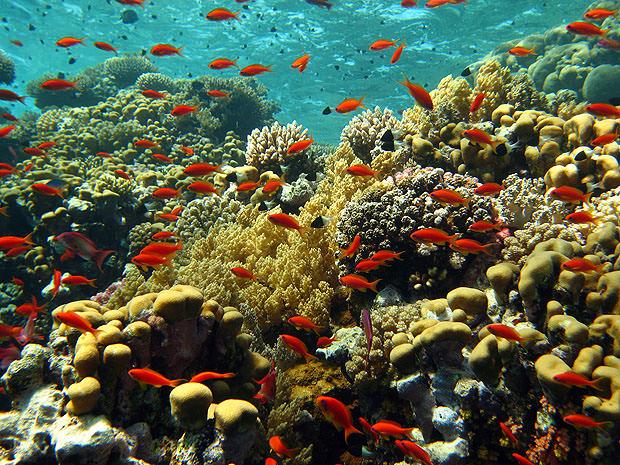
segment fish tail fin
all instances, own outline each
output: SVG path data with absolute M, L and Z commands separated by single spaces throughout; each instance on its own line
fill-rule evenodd
M 591 387 L 599 391 L 605 391 L 606 389 L 604 385 L 603 384 L 605 380 L 606 382 L 606 378 L 601 377 L 594 380 L 592 380 L 592 382 L 590 386 Z
M 88 285 L 94 288 L 96 288 L 97 287 L 95 283 L 96 279 L 94 278 L 89 280 L 88 281 Z
M 348 440 L 351 434 L 358 434 L 363 435 L 363 433 L 352 425 L 353 424 L 350 424 L 344 428 L 344 433 L 345 441 L 348 445 Z
M 26 105 L 25 100 L 28 97 L 26 96 L 19 96 L 18 99 L 19 102 L 25 105 Z
M 452 244 L 457 240 L 459 236 L 458 234 L 453 234 L 455 235 L 448 236 L 448 243 L 451 244 Z
M 317 326 L 312 329 L 312 331 L 318 336 L 320 336 L 321 331 L 322 332 L 326 329 L 325 326 Z
M 363 103 L 363 102 L 365 98 L 365 96 L 362 96 L 359 100 L 359 105 L 360 107 L 365 109 L 367 108 Z
M 177 379 L 175 380 L 171 380 L 170 386 L 173 387 L 175 387 L 183 383 L 188 382 L 188 380 L 186 379 Z
M 378 283 L 382 280 L 380 279 L 378 279 L 370 283 L 370 289 L 376 293 L 378 292 L 377 287 Z
M 182 57 L 184 57 L 183 52 L 182 54 L 183 46 L 182 46 L 178 48 L 177 54 Z
M 603 421 L 605 422 L 601 422 L 597 428 L 604 431 L 607 430 L 605 429 L 611 427 L 615 424 L 611 421 Z
M 318 358 L 314 355 L 307 352 L 303 355 L 303 356 L 306 362 L 308 362 L 312 360 L 318 360 Z
M 493 254 L 492 250 L 495 246 L 494 242 L 493 243 L 487 244 L 482 247 L 482 252 L 487 255 L 489 256 L 493 256 Z
M 102 270 L 102 267 L 105 260 L 109 255 L 115 253 L 115 251 L 113 250 L 96 250 L 96 251 L 92 258 L 93 260 L 96 264 L 99 270 Z
M 32 245 L 34 245 L 34 242 L 32 242 L 32 238 L 33 232 L 30 232 L 24 239 L 24 243 Z
M 585 194 L 583 198 L 583 202 L 586 204 L 589 204 L 590 198 L 593 192 L 589 192 Z

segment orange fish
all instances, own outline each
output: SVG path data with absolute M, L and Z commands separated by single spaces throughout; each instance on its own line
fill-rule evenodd
M 94 287 L 96 287 L 95 283 L 96 279 L 89 279 L 83 276 L 79 275 L 70 275 L 61 279 L 61 283 L 67 285 L 71 286 L 78 285 L 88 285 Z
M 86 45 L 84 42 L 84 38 L 78 39 L 79 38 L 69 37 L 66 37 L 59 39 L 56 43 L 57 46 L 65 48 L 71 47 L 79 44 Z
M 94 42 L 94 46 L 104 51 L 111 52 L 118 54 L 118 50 L 110 44 L 105 42 L 97 41 L 99 42 Z
M 601 38 L 596 44 L 604 48 L 615 50 L 620 50 L 620 41 L 613 39 L 605 38 Z
M 307 318 L 302 316 L 294 316 L 287 319 L 288 323 L 295 327 L 296 329 L 308 332 L 312 331 L 318 335 L 320 335 L 320 332 L 326 328 L 317 325 Z
M 75 88 L 77 83 L 69 81 L 62 79 L 49 79 L 40 84 L 40 88 L 45 90 L 58 91 L 62 91 L 71 89 Z
M 62 273 L 60 270 L 55 270 L 54 269 L 52 283 L 53 281 L 52 296 L 56 297 L 59 291 L 61 283 Z
M 584 15 L 584 18 L 594 20 L 603 20 L 611 16 L 615 15 L 618 10 L 612 10 L 601 8 L 598 8 L 587 11 Z
M 120 169 L 113 170 L 115 171 L 113 172 L 118 176 L 129 181 L 131 178 L 129 174 L 124 171 Z
M 31 245 L 24 245 L 13 248 L 9 250 L 5 253 L 5 257 L 10 258 L 15 257 L 21 255 L 31 249 Z
M 443 204 L 452 205 L 467 205 L 470 200 L 463 197 L 457 192 L 453 190 L 449 189 L 441 189 L 433 191 L 429 194 L 432 199 L 439 202 Z
M 47 150 L 57 145 L 57 143 L 53 141 L 44 141 L 46 142 L 42 142 L 36 146 L 40 149 L 43 150 Z
M 409 81 L 409 79 L 405 77 L 405 80 L 399 83 L 406 87 L 409 93 L 415 100 L 417 104 L 428 110 L 433 110 L 434 106 L 432 98 L 428 92 L 422 87 Z
M 11 280 L 12 283 L 18 286 L 22 287 L 26 284 L 25 283 L 22 279 L 15 277 L 14 276 Z
M 317 348 L 326 348 L 330 346 L 331 344 L 337 340 L 335 337 L 329 338 L 331 337 L 322 336 L 317 339 L 317 340 L 316 344 Z
M 411 441 L 405 440 L 396 440 L 395 443 L 396 447 L 406 456 L 411 457 L 420 462 L 426 465 L 433 465 L 429 454 L 422 448 L 415 443 Z
M 483 220 L 475 222 L 469 226 L 468 231 L 478 232 L 485 233 L 494 230 L 500 230 L 503 226 L 503 224 L 500 220 L 494 223 Z
M 0 130 L 0 138 L 6 137 L 8 135 L 15 129 L 16 129 L 16 126 L 14 125 L 7 125 L 9 126 L 1 127 Z
M 517 453 L 511 453 L 512 457 L 520 464 L 518 465 L 535 465 L 535 464 L 526 458 L 521 455 Z
M 536 55 L 536 54 L 534 49 L 530 49 L 520 46 L 515 46 L 508 50 L 508 53 L 515 56 L 521 57 L 531 55 Z
M 453 4 L 454 5 L 458 4 L 463 3 L 466 1 L 464 0 L 428 0 L 426 4 L 425 5 L 426 8 L 434 8 L 449 4 Z
M 146 139 L 142 139 L 135 141 L 133 144 L 138 147 L 142 148 L 149 149 L 156 147 L 157 145 L 156 143 Z
M 230 269 L 232 270 L 231 271 L 235 276 L 239 278 L 251 280 L 255 280 L 257 279 L 255 275 L 250 271 L 243 267 L 234 267 Z
M 0 324 L 0 338 L 6 338 L 8 337 L 15 338 L 20 335 L 21 332 L 23 328 L 20 326 L 11 326 L 3 324 Z
M 418 3 L 414 0 L 402 0 L 401 2 L 401 6 L 405 8 L 415 7 L 417 4 Z
M 22 103 L 23 104 L 25 104 L 25 100 L 26 96 L 20 96 L 14 92 L 10 90 L 6 89 L 0 89 L 0 100 L 7 101 L 18 101 Z
M 396 48 L 390 59 L 390 64 L 396 64 L 400 59 L 406 44 L 402 43 Z
M 159 231 L 161 232 L 154 233 L 151 237 L 152 239 L 159 240 L 163 240 L 175 237 L 175 233 L 171 231 Z
M 235 377 L 237 375 L 234 373 L 222 373 L 206 371 L 197 374 L 192 377 L 188 382 L 199 383 L 210 380 L 219 379 L 227 379 Z
M 367 272 L 372 271 L 385 264 L 381 261 L 378 261 L 370 259 L 366 259 L 361 261 L 355 265 L 355 271 L 358 272 Z
M 271 436 L 268 442 L 271 449 L 274 452 L 280 457 L 293 458 L 297 453 L 300 449 L 290 449 L 285 445 L 280 436 Z
M 561 268 L 563 270 L 567 270 L 573 272 L 584 272 L 582 273 L 595 272 L 600 273 L 605 265 L 604 263 L 597 265 L 589 260 L 581 257 L 577 257 L 562 263 Z
M 2 113 L 0 116 L 5 119 L 12 122 L 17 122 L 18 120 L 19 119 L 10 113 Z
M 181 145 L 179 148 L 182 152 L 189 156 L 194 155 L 194 150 L 193 148 Z
M 157 215 L 158 217 L 171 222 L 176 222 L 179 218 L 179 216 L 175 214 L 171 213 L 162 213 Z
M 236 61 L 238 60 L 232 60 L 225 58 L 217 58 L 219 59 L 215 59 L 209 63 L 208 67 L 211 69 L 219 70 L 224 69 L 231 67 L 236 66 Z
M 310 55 L 306 54 L 305 54 L 300 57 L 294 60 L 292 64 L 291 65 L 292 68 L 297 68 L 300 73 L 301 73 L 305 70 L 310 59 Z
M 178 197 L 180 194 L 180 189 L 176 189 L 164 187 L 156 189 L 152 194 L 152 197 L 160 199 L 169 199 Z
M 271 194 L 275 192 L 280 188 L 286 185 L 283 181 L 275 179 L 273 179 L 266 182 L 262 189 L 262 192 L 267 194 Z
M 215 8 L 206 15 L 206 19 L 212 21 L 222 21 L 234 19 L 239 20 L 238 16 L 240 12 L 234 13 L 225 8 Z
M 605 117 L 620 118 L 620 108 L 616 107 L 616 106 L 604 103 L 593 103 L 595 104 L 590 104 L 585 107 L 586 111 L 587 111 L 597 116 Z
M 220 172 L 220 165 L 213 165 L 205 162 L 203 163 L 195 163 L 188 166 L 183 170 L 183 173 L 189 176 L 203 176 L 208 175 L 214 172 Z
M 259 64 L 253 64 L 245 67 L 238 73 L 242 76 L 255 76 L 267 72 L 271 72 L 271 65 L 266 66 Z
M 486 326 L 487 330 L 492 334 L 497 337 L 503 338 L 512 341 L 518 342 L 522 342 L 526 340 L 526 338 L 523 338 L 518 331 L 514 328 L 503 324 L 498 323 L 494 323 Z
M 464 254 L 476 254 L 483 253 L 490 256 L 492 255 L 491 250 L 495 245 L 494 243 L 484 244 L 472 239 L 457 239 L 450 243 L 450 248 L 456 251 L 460 252 Z
M 607 426 L 611 426 L 614 424 L 610 421 L 598 422 L 592 418 L 585 415 L 579 414 L 572 414 L 564 417 L 563 420 L 567 423 L 578 428 L 584 428 L 588 429 L 597 428 L 603 428 Z
M 363 105 L 363 101 L 365 97 L 361 97 L 360 99 L 348 98 L 343 100 L 335 109 L 338 113 L 348 113 L 354 111 L 359 108 L 367 108 Z
M 379 440 L 379 434 L 375 431 L 370 423 L 363 417 L 358 417 L 358 421 L 362 428 L 362 429 L 367 436 L 370 436 L 375 444 L 378 444 Z
M 62 190 L 59 188 L 55 188 L 46 184 L 42 183 L 34 183 L 29 187 L 34 191 L 47 196 L 58 196 L 63 199 Z
M 239 183 L 236 189 L 237 192 L 245 192 L 257 189 L 260 185 L 260 182 L 252 182 L 249 181 L 245 182 Z
M 175 387 L 187 380 L 183 379 L 171 380 L 157 372 L 148 368 L 143 368 L 141 369 L 129 369 L 128 374 L 131 378 L 140 383 L 151 385 L 158 388 L 164 386 Z
M 510 427 L 509 427 L 504 423 L 500 421 L 499 424 L 500 428 L 502 432 L 510 441 L 515 447 L 519 447 L 519 441 L 512 431 Z
M 229 96 L 230 94 L 231 93 L 215 89 L 213 89 L 207 91 L 207 95 L 213 98 L 224 98 Z
M 164 99 L 166 98 L 166 94 L 164 93 L 149 89 L 148 89 L 141 91 L 142 95 L 148 98 L 155 99 Z
M 212 183 L 205 181 L 196 181 L 187 186 L 187 189 L 193 192 L 201 194 L 212 194 L 219 195 L 219 191 Z
M 551 189 L 548 193 L 554 199 L 569 203 L 579 203 L 583 202 L 587 203 L 592 193 L 584 193 L 578 189 L 570 186 L 562 186 Z
M 595 146 L 593 147 L 599 146 L 603 146 L 609 144 L 613 142 L 617 139 L 619 134 L 617 133 L 609 133 L 611 134 L 600 135 L 602 136 L 597 137 L 591 141 L 590 145 Z
M 298 153 L 307 149 L 314 141 L 311 137 L 310 139 L 306 139 L 295 142 L 289 146 L 287 150 L 287 154 L 293 154 Z
M 402 427 L 399 423 L 393 421 L 385 420 L 381 420 L 376 423 L 372 425 L 372 429 L 381 435 L 384 439 L 393 438 L 397 439 L 401 439 L 405 437 L 410 437 L 414 427 L 406 428 Z
M 469 112 L 471 113 L 475 113 L 481 106 L 485 97 L 486 97 L 486 94 L 482 93 L 478 93 L 472 102 L 470 106 Z
M 482 130 L 478 129 L 469 129 L 462 132 L 464 137 L 478 145 L 488 145 L 494 148 L 500 143 L 500 141 L 494 140 L 492 138 L 489 134 Z
M 442 230 L 435 228 L 424 228 L 413 232 L 410 236 L 411 239 L 417 242 L 427 244 L 444 245 L 442 244 L 450 243 L 457 239 L 458 235 L 456 234 L 451 236 L 447 233 Z
M 291 229 L 297 230 L 301 236 L 303 228 L 300 226 L 297 220 L 293 217 L 287 214 L 283 213 L 277 213 L 268 215 L 268 219 L 272 224 L 286 228 Z
M 336 398 L 325 396 L 317 396 L 315 403 L 327 421 L 329 421 L 338 431 L 343 430 L 344 432 L 345 442 L 347 442 L 351 434 L 363 434 L 361 431 L 354 427 L 352 415 L 348 407 Z
M 101 157 L 102 158 L 112 158 L 112 155 L 107 152 L 100 151 L 102 152 L 98 152 L 94 155 Z
M 148 267 L 157 268 L 161 266 L 172 266 L 171 261 L 171 257 L 163 257 L 158 255 L 154 255 L 144 254 L 141 253 L 133 257 L 131 260 L 132 263 L 143 268 L 143 269 Z
M 590 213 L 586 211 L 578 211 L 567 215 L 565 219 L 570 222 L 576 224 L 598 223 L 599 218 L 595 217 Z
M 177 48 L 170 44 L 156 44 L 151 48 L 150 53 L 155 56 L 160 56 L 158 57 L 176 55 L 183 56 L 181 52 L 183 47 Z
M 354 164 L 346 169 L 346 173 L 355 176 L 375 176 L 378 172 L 363 164 Z
M 28 316 L 32 314 L 37 314 L 41 312 L 45 309 L 45 305 L 39 306 L 36 297 L 32 295 L 31 302 L 29 302 L 22 304 L 15 309 L 15 313 L 21 316 Z
M 77 329 L 81 332 L 84 333 L 88 332 L 92 334 L 96 335 L 98 331 L 93 328 L 92 324 L 88 320 L 77 313 L 73 312 L 59 312 L 54 315 L 56 319 L 67 326 Z
M 599 385 L 601 381 L 604 381 L 604 378 L 598 378 L 594 380 L 590 380 L 583 376 L 579 374 L 572 372 L 568 371 L 553 376 L 553 379 L 558 382 L 571 386 L 582 387 L 590 387 L 594 388 L 598 390 L 603 390 Z
M 502 185 L 495 183 L 490 182 L 481 185 L 474 189 L 474 193 L 478 195 L 487 196 L 494 196 L 506 188 Z
M 183 249 L 183 245 L 181 241 L 175 244 L 164 242 L 154 242 L 147 245 L 141 249 L 140 254 L 153 255 L 159 256 L 166 257 L 175 253 Z
M 32 238 L 33 233 L 29 233 L 28 235 L 23 237 L 15 236 L 0 236 L 0 250 L 9 250 L 16 247 L 26 244 L 33 245 Z
M 349 246 L 343 249 L 340 249 L 341 252 L 340 259 L 347 257 L 351 257 L 355 255 L 360 245 L 361 241 L 361 237 L 358 233 L 353 239 L 349 245 Z
M 144 4 L 143 6 L 145 0 L 116 0 L 118 3 L 131 6 L 139 6 L 143 8 L 144 8 Z
M 173 116 L 183 116 L 192 113 L 196 112 L 198 108 L 197 106 L 183 105 L 177 105 L 171 110 L 170 114 Z
M 25 153 L 30 156 L 39 156 L 44 157 L 46 156 L 46 152 L 42 150 L 37 147 L 27 147 L 22 149 L 24 153 Z
M 606 34 L 609 30 L 603 30 L 597 26 L 591 23 L 579 21 L 576 21 L 566 26 L 566 29 L 570 32 L 577 35 L 594 36 L 601 36 Z
M 384 262 L 389 261 L 393 259 L 401 260 L 403 259 L 399 257 L 405 252 L 398 252 L 398 253 L 388 250 L 379 250 L 373 254 L 369 259 L 375 261 Z
M 281 341 L 289 348 L 296 353 L 304 358 L 307 362 L 311 360 L 316 359 L 316 357 L 308 352 L 307 346 L 299 339 L 295 337 L 290 335 L 282 334 L 280 337 Z
M 267 457 L 265 460 L 264 465 L 278 465 L 278 462 L 274 459 L 270 457 Z M 247 1 L 245 0 L 235 0 L 238 2 Z
M 394 41 L 383 39 L 379 39 L 371 44 L 369 48 L 369 50 L 374 51 L 378 51 L 383 50 L 396 45 L 396 41 Z
M 342 276 L 339 280 L 340 283 L 345 286 L 359 291 L 364 292 L 368 289 L 370 289 L 375 292 L 377 292 L 377 286 L 380 281 L 380 279 L 370 282 L 364 277 L 356 274 L 347 274 L 349 275 Z

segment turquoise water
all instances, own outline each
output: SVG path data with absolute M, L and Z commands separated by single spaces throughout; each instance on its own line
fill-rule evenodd
M 211 71 L 207 66 L 212 59 L 222 56 L 239 59 L 239 65 L 255 63 L 273 65 L 273 73 L 267 73 L 257 78 L 269 88 L 271 98 L 280 104 L 279 121 L 286 122 L 296 120 L 308 128 L 318 141 L 335 143 L 349 116 L 331 113 L 328 117 L 321 114 L 325 106 L 335 106 L 344 98 L 366 96 L 366 105 L 370 107 L 377 105 L 398 111 L 411 105 L 411 99 L 397 82 L 405 74 L 429 89 L 434 87 L 444 75 L 458 74 L 469 64 L 480 59 L 499 44 L 565 24 L 575 19 L 589 4 L 589 0 L 561 1 L 522 0 L 516 1 L 472 0 L 460 5 L 449 5 L 434 9 L 401 7 L 398 1 L 336 1 L 330 11 L 302 1 L 271 1 L 257 0 L 246 3 L 178 0 L 174 1 L 147 1 L 144 9 L 127 7 L 114 1 L 13 1 L 1 0 L 0 12 L 4 24 L 0 37 L 0 45 L 17 63 L 17 85 L 23 90 L 26 82 L 50 71 L 71 74 L 105 60 L 112 54 L 93 48 L 92 41 L 105 41 L 119 48 L 119 53 L 132 53 L 147 50 L 155 43 L 164 42 L 183 47 L 184 57 L 152 58 L 161 71 L 176 77 L 197 76 L 205 74 L 233 76 L 237 70 Z M 400 62 L 393 66 L 389 65 L 390 52 L 370 52 L 367 47 L 379 38 L 403 40 L 407 45 Z M 211 22 L 204 19 L 206 13 L 219 5 L 241 13 L 239 22 Z M 53 45 L 62 36 L 86 37 L 87 47 L 77 46 L 66 50 Z M 302 75 L 290 67 L 290 63 L 305 52 L 313 57 Z M 139 18 L 134 24 L 122 24 L 121 15 L 124 10 L 134 10 Z M 8 41 L 17 39 L 24 43 L 24 47 L 16 47 Z M 75 64 L 67 64 L 73 56 Z

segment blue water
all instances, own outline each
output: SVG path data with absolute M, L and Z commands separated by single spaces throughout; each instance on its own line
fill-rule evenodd
M 538 0 L 470 0 L 464 4 L 433 9 L 401 7 L 399 1 L 374 0 L 334 1 L 334 7 L 329 11 L 299 0 L 254 0 L 242 5 L 229 0 L 217 2 L 197 0 L 147 1 L 144 9 L 128 7 L 113 1 L 58 1 L 0 0 L 0 15 L 4 22 L 0 35 L 0 46 L 16 61 L 18 78 L 13 86 L 23 91 L 26 82 L 48 71 L 71 74 L 109 58 L 112 54 L 93 48 L 92 41 L 106 41 L 119 48 L 120 52 L 138 52 L 160 41 L 182 46 L 185 57 L 152 58 L 164 73 L 179 77 L 213 74 L 233 77 L 237 70 L 213 71 L 206 67 L 212 59 L 222 56 L 238 58 L 241 65 L 254 63 L 273 64 L 273 72 L 258 77 L 270 90 L 270 96 L 280 104 L 279 121 L 297 120 L 307 126 L 318 141 L 335 143 L 350 116 L 334 114 L 325 117 L 320 113 L 326 105 L 335 106 L 344 98 L 366 96 L 365 104 L 384 106 L 397 110 L 410 106 L 412 102 L 402 87 L 397 84 L 404 73 L 431 89 L 447 74 L 459 74 L 465 66 L 481 58 L 500 43 L 533 34 L 575 20 L 591 2 L 587 0 L 544 1 Z M 368 45 L 379 38 L 402 39 L 407 45 L 401 61 L 393 66 L 389 65 L 390 53 L 368 51 Z M 213 23 L 204 19 L 205 13 L 216 7 L 226 7 L 233 11 L 242 11 L 239 21 Z M 57 48 L 54 42 L 64 36 L 87 37 L 88 47 L 77 46 L 68 50 Z M 305 52 L 313 57 L 303 75 L 290 68 L 290 63 Z M 126 9 L 134 9 L 140 18 L 135 24 L 123 24 L 119 15 Z M 22 40 L 24 47 L 13 46 L 9 40 Z M 68 64 L 70 56 L 76 59 L 75 64 Z

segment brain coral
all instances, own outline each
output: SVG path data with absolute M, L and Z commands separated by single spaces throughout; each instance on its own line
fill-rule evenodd
M 9 56 L 4 53 L 4 51 L 0 50 L 0 83 L 8 84 L 12 83 L 15 77 L 15 65 L 13 61 Z
M 348 142 L 351 146 L 356 156 L 366 163 L 370 161 L 371 156 L 370 151 L 375 148 L 375 144 L 387 129 L 397 129 L 399 122 L 393 115 L 392 111 L 386 108 L 382 110 L 377 106 L 372 110 L 367 110 L 352 118 L 342 131 L 341 138 L 341 142 Z

